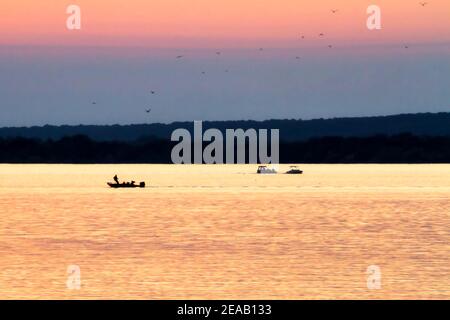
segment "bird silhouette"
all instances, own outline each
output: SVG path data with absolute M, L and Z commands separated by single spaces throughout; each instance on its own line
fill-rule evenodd
M 296 56 L 295 59 L 298 60 L 301 58 L 298 56 Z
M 407 49 L 410 47 L 407 45 L 405 45 L 404 48 Z
M 303 35 L 302 34 L 301 39 L 305 39 L 305 36 Z
M 176 59 L 180 59 L 184 57 L 181 55 L 180 55 L 176 57 Z
M 323 37 L 324 35 L 324 33 L 320 33 L 319 36 L 319 37 Z
M 150 113 L 151 112 L 151 108 L 149 109 L 144 110 L 147 112 L 145 113 Z
M 336 9 L 331 10 L 332 13 L 337 13 L 339 11 Z
M 156 92 L 154 91 L 150 91 L 150 92 L 153 96 Z
M 218 51 L 217 53 L 216 51 L 216 55 L 221 55 L 221 52 Z
M 98 103 L 94 101 L 93 100 L 92 104 L 95 105 Z
M 423 7 L 424 7 L 429 3 L 425 2 L 420 2 L 419 4 Z
M 332 48 L 333 46 L 332 45 L 328 45 L 328 48 Z

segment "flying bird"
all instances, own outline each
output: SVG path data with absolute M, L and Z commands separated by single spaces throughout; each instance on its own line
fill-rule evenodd
M 323 37 L 324 35 L 325 34 L 321 33 L 320 32 L 319 37 Z
M 184 57 L 181 55 L 180 55 L 176 57 L 176 59 L 180 59 Z
M 420 2 L 419 4 L 423 7 L 424 7 L 429 3 L 425 2 Z
M 332 45 L 328 45 L 328 48 L 332 48 L 333 46 Z
M 216 55 L 221 55 L 221 52 L 218 51 L 217 53 L 216 51 Z
M 339 11 L 336 9 L 331 10 L 332 13 L 337 13 Z
M 298 56 L 297 55 L 295 59 L 298 60 L 301 58 Z
M 144 110 L 147 112 L 145 113 L 150 113 L 151 112 L 151 108 L 149 109 Z
M 150 92 L 153 96 L 156 92 L 154 91 L 150 91 Z
M 91 103 L 94 105 L 96 105 L 98 103 L 94 101 L 94 102 Z

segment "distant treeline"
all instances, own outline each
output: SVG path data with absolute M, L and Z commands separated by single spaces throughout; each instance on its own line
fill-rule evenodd
M 280 142 L 280 163 L 450 163 L 450 137 L 418 136 L 406 133 L 389 136 L 385 135 L 377 135 L 369 137 L 324 137 L 295 142 Z M 143 138 L 132 142 L 116 141 L 107 141 L 99 142 L 81 134 L 56 140 L 47 140 L 24 138 L 0 138 L 0 163 L 171 163 L 171 150 L 176 143 L 165 139 L 153 138 Z
M 218 128 L 223 134 L 226 129 L 280 129 L 280 136 L 281 140 L 290 142 L 303 141 L 314 138 L 334 136 L 345 137 L 369 137 L 377 134 L 392 135 L 408 132 L 420 136 L 450 136 L 450 113 L 431 113 L 409 114 L 386 116 L 321 119 L 308 120 L 294 119 L 255 121 L 203 121 L 203 131 L 212 128 Z M 5 138 L 17 137 L 58 140 L 64 137 L 78 135 L 85 135 L 96 141 L 120 141 L 133 142 L 143 136 L 152 136 L 162 139 L 170 139 L 172 133 L 175 129 L 184 128 L 193 133 L 193 122 L 175 122 L 168 124 L 155 123 L 151 124 L 117 125 L 96 125 L 62 126 L 22 127 L 0 128 L 0 137 Z

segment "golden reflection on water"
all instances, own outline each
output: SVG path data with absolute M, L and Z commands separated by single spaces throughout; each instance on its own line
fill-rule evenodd
M 427 298 L 450 299 L 450 165 L 301 165 L 305 175 L 257 175 L 255 165 L 190 165 L 0 165 L 0 298 L 43 298 L 70 299 L 74 298 L 201 299 L 298 299 L 337 298 L 352 299 Z M 109 189 L 105 184 L 115 174 L 125 180 L 147 181 L 147 189 L 121 190 Z M 366 270 L 369 265 L 378 265 L 382 273 L 381 290 L 368 290 Z M 77 264 L 81 270 L 81 290 L 69 290 L 66 285 L 68 265 Z M 286 171 L 289 166 L 281 166 L 281 171 Z

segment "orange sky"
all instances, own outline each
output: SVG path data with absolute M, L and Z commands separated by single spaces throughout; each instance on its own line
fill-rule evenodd
M 74 45 L 143 45 L 159 47 L 191 46 L 196 47 L 217 47 L 257 45 L 290 47 L 295 45 L 300 34 L 304 34 L 307 38 L 304 42 L 315 43 L 319 32 L 325 32 L 328 39 L 344 43 L 379 42 L 388 43 L 401 41 L 402 43 L 423 42 L 450 42 L 450 0 L 429 0 L 429 4 L 424 7 L 419 5 L 420 0 L 321 0 L 317 1 L 295 0 L 97 0 L 0 0 L 0 44 Z M 366 7 L 371 4 L 378 4 L 382 9 L 383 30 L 369 32 L 366 28 Z M 65 9 L 70 4 L 80 5 L 82 12 L 82 31 L 67 31 L 65 24 L 67 16 Z M 339 9 L 338 14 L 332 14 L 330 9 Z

